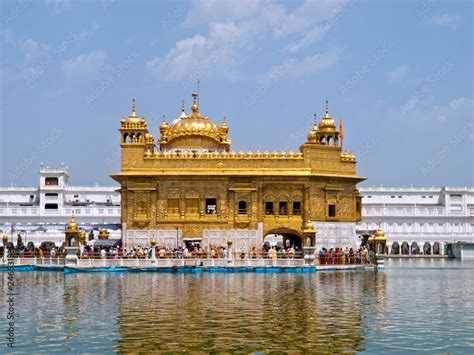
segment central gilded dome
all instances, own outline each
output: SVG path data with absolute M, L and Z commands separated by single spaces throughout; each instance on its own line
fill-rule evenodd
M 192 113 L 186 116 L 177 118 L 176 120 L 171 123 L 169 130 L 169 141 L 173 140 L 174 138 L 193 135 L 200 136 L 205 136 L 215 140 L 220 144 L 219 133 L 219 129 L 217 125 L 207 117 L 203 116 L 198 112 L 198 108 L 197 104 L 193 104 L 192 109 Z
M 228 127 L 224 126 L 220 127 L 207 117 L 200 114 L 197 100 L 198 94 L 193 92 L 193 99 L 192 112 L 186 116 L 183 103 L 181 115 L 168 126 L 165 122 L 160 126 L 160 130 L 162 137 L 160 144 L 163 148 L 179 149 L 188 148 L 197 148 L 214 149 L 225 148 L 230 142 L 227 138 Z

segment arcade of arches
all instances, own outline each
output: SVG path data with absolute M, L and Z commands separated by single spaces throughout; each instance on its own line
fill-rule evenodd
M 395 241 L 387 246 L 387 253 L 393 255 L 439 255 L 443 254 L 442 245 L 441 243 L 437 242 L 432 243 L 428 242 L 419 242 L 413 241 L 411 242 L 407 241 L 399 242 Z

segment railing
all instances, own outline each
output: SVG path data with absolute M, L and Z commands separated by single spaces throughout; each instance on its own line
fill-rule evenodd
M 350 255 L 329 255 L 327 256 L 319 256 L 318 261 L 319 265 L 347 265 L 368 264 L 369 262 L 368 256 Z
M 45 210 L 41 213 L 47 215 L 70 216 L 74 210 L 74 214 L 97 216 L 109 216 L 113 217 L 120 216 L 121 212 L 120 207 L 116 206 L 113 207 L 109 206 L 99 206 L 82 208 L 80 207 L 63 206 L 63 208 L 51 210 Z M 0 208 L 1 212 L 0 213 L 3 216 L 21 216 L 36 215 L 40 214 L 40 207 L 24 207 L 20 206 L 12 207 L 8 206 L 4 206 Z

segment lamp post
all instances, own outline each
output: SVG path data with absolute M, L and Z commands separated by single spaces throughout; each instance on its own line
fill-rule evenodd
M 231 263 L 232 261 L 232 252 L 231 248 L 233 243 L 234 242 L 230 239 L 227 240 L 228 250 L 228 256 L 227 254 L 228 259 L 228 263 Z
M 176 250 L 178 250 L 178 246 L 179 240 L 178 242 L 179 238 L 179 227 L 176 227 Z
M 156 255 L 156 248 L 155 248 L 157 243 L 155 238 L 153 237 L 150 242 L 152 249 L 151 261 L 152 263 L 156 263 L 157 258 Z
M 8 262 L 8 253 L 7 248 L 8 240 L 8 236 L 5 232 L 5 234 L 3 234 L 3 247 L 4 245 L 3 254 L 3 264 L 7 264 Z

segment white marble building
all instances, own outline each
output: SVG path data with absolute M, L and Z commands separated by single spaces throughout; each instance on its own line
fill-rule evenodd
M 15 243 L 18 233 L 22 236 L 24 242 L 33 242 L 38 246 L 44 241 L 51 241 L 60 246 L 64 240 L 64 232 L 65 226 L 74 214 L 80 228 L 87 230 L 105 228 L 111 233 L 110 238 L 121 239 L 120 210 L 120 194 L 116 191 L 119 187 L 86 186 L 72 186 L 68 184 L 69 177 L 68 168 L 64 166 L 56 169 L 41 166 L 39 186 L 33 187 L 0 187 L 0 231 L 7 234 Z
M 357 225 L 357 234 L 361 235 L 374 230 L 379 226 L 385 231 L 389 253 L 417 253 L 446 254 L 445 244 L 459 241 L 474 242 L 474 187 L 433 187 L 429 188 L 423 187 L 367 187 L 359 189 L 363 197 L 362 201 L 363 209 L 363 220 Z
M 446 253 L 445 244 L 456 242 L 474 242 L 474 187 L 464 187 L 419 188 L 413 187 L 365 187 L 359 189 L 363 196 L 362 205 L 363 220 L 356 226 L 356 235 L 352 224 L 348 224 L 341 241 L 348 245 L 354 245 L 352 236 L 373 233 L 379 226 L 385 231 L 389 253 Z M 64 229 L 73 213 L 80 227 L 88 231 L 92 229 L 107 228 L 113 239 L 121 239 L 120 208 L 120 195 L 117 191 L 118 187 L 86 186 L 69 186 L 69 171 L 64 165 L 57 169 L 41 166 L 39 187 L 0 187 L 0 231 L 7 234 L 15 241 L 18 234 L 22 235 L 24 241 L 39 245 L 44 241 L 51 241 L 59 245 L 64 241 Z M 319 237 L 327 241 L 327 247 L 339 246 L 336 242 L 337 236 L 327 224 L 315 223 Z M 180 231 L 169 231 L 164 234 L 152 235 L 166 245 L 174 246 L 181 235 Z M 134 245 L 143 243 L 152 236 L 141 233 L 130 235 L 128 242 Z M 205 236 L 213 243 L 219 245 L 224 244 L 229 235 L 211 234 Z M 263 243 L 262 231 L 248 231 L 257 234 Z M 237 247 L 245 247 L 248 241 L 244 238 L 245 243 Z

